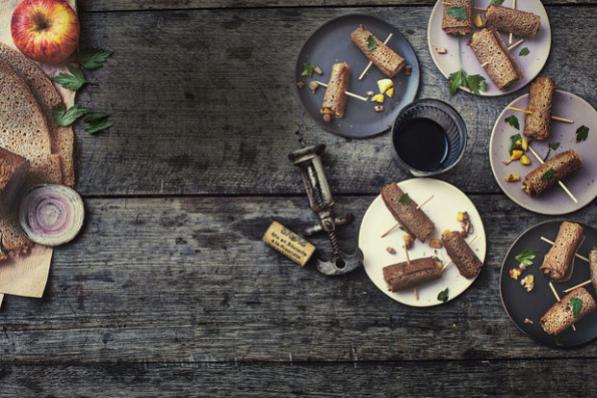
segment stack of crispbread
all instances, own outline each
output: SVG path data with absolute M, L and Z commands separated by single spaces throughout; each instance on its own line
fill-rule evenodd
M 28 161 L 29 169 L 24 186 L 30 186 L 43 183 L 63 184 L 73 187 L 75 180 L 73 164 L 73 150 L 74 138 L 72 129 L 59 127 L 54 121 L 52 109 L 63 102 L 61 96 L 45 73 L 32 61 L 4 44 L 0 43 L 0 147 L 5 151 L 0 151 L 1 156 L 11 160 L 13 155 L 17 155 Z M 33 244 L 25 237 L 18 224 L 16 213 L 18 205 L 13 204 L 12 208 L 4 209 L 4 213 L 0 218 L 1 250 L 13 255 L 22 255 L 27 253 Z

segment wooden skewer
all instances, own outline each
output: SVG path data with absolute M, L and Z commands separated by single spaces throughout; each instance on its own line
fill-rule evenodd
M 576 203 L 578 203 L 578 201 L 574 195 L 572 193 L 566 186 L 562 181 L 558 180 L 558 183 L 560 186 L 569 197 Z M 532 147 L 529 142 L 528 148 L 531 152 L 542 165 L 544 162 L 543 160 L 538 154 Z
M 403 245 L 403 247 L 405 251 L 405 253 L 407 264 L 410 264 L 410 258 L 408 253 L 408 249 L 406 245 L 407 244 Z
M 511 33 L 509 33 L 509 44 L 512 44 L 513 38 L 513 34 Z M 512 0 L 512 8 L 515 9 L 516 9 L 516 0 Z
M 524 42 L 524 39 L 521 39 L 519 40 L 513 44 L 512 44 L 506 48 L 510 51 L 518 46 Z
M 568 123 L 573 124 L 574 120 L 557 116 L 552 115 L 551 118 L 553 120 L 565 123 Z M 529 110 L 516 107 L 510 105 L 507 109 L 520 112 L 527 114 L 533 113 Z
M 589 259 L 588 258 L 577 253 L 575 253 L 575 257 L 576 257 L 588 263 L 589 263 Z M 542 236 L 539 238 L 550 245 L 554 245 L 554 242 Z
M 549 284 L 550 288 L 551 288 L 552 292 L 556 298 L 558 302 L 561 300 L 559 295 L 555 289 L 555 288 L 550 280 Z M 573 331 L 576 331 L 576 328 L 574 324 L 572 324 L 572 327 Z
M 358 80 L 362 80 L 365 75 L 371 67 L 373 64 L 372 60 L 371 62 L 370 60 L 368 64 L 366 67 L 358 78 Z M 389 33 L 389 34 L 383 43 L 384 45 L 388 45 L 387 44 L 392 37 L 393 35 L 393 33 Z
M 588 281 L 585 281 L 569 288 L 565 290 L 564 289 L 564 293 L 567 293 L 580 287 L 583 287 L 592 283 L 592 281 L 590 280 L 586 280 Z
M 369 99 L 366 97 L 361 96 L 357 94 L 347 91 L 345 91 L 345 94 L 348 96 L 361 100 L 365 102 L 369 102 Z M 315 80 L 318 84 L 322 86 L 327 88 L 328 86 L 328 84 L 320 81 Z
M 381 238 L 383 238 L 400 226 L 400 224 L 399 223 L 395 223 L 391 228 L 381 235 Z M 434 195 L 431 195 L 430 197 L 417 206 L 417 210 L 427 203 L 432 199 L 433 199 Z

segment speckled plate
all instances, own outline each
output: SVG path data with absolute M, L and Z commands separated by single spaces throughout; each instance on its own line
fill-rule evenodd
M 413 307 L 427 307 L 442 304 L 436 297 L 442 290 L 449 288 L 449 300 L 455 299 L 473 284 L 476 278 L 468 279 L 462 276 L 453 264 L 449 265 L 440 279 L 418 286 L 418 299 L 412 290 L 397 292 L 390 292 L 383 277 L 383 268 L 388 265 L 406 261 L 406 256 L 402 248 L 404 232 L 398 229 L 382 238 L 382 234 L 397 223 L 385 205 L 379 194 L 367 209 L 359 230 L 359 246 L 364 256 L 363 264 L 367 274 L 376 287 L 393 300 Z M 421 204 L 433 194 L 433 199 L 424 205 L 423 209 L 435 225 L 435 237 L 439 237 L 444 229 L 460 230 L 460 224 L 456 221 L 457 211 L 467 211 L 474 230 L 467 241 L 482 262 L 486 255 L 486 237 L 481 217 L 471 200 L 459 189 L 444 181 L 428 178 L 414 178 L 397 183 L 412 199 Z M 409 253 L 410 259 L 432 256 L 437 256 L 447 265 L 450 261 L 445 249 L 435 250 L 428 245 L 417 240 Z M 397 252 L 394 256 L 385 249 L 393 247 Z
M 298 94 L 307 112 L 325 130 L 344 137 L 361 138 L 373 136 L 389 130 L 401 109 L 415 99 L 419 86 L 420 72 L 418 60 L 412 46 L 397 28 L 382 20 L 368 15 L 350 14 L 329 21 L 312 34 L 303 47 L 297 59 L 295 75 L 296 81 L 304 79 L 306 86 L 298 90 Z M 349 91 L 365 97 L 368 91 L 378 92 L 377 81 L 385 77 L 374 65 L 360 82 L 358 78 L 367 65 L 369 61 L 351 41 L 350 33 L 361 24 L 376 35 L 382 42 L 392 31 L 393 37 L 387 45 L 405 58 L 413 73 L 407 77 L 403 70 L 394 78 L 395 92 L 393 98 L 386 97 L 383 112 L 377 112 L 373 109 L 376 103 L 362 101 L 349 96 L 344 117 L 325 124 L 319 112 L 325 89 L 321 86 L 314 95 L 306 85 L 311 79 L 301 77 L 304 63 L 310 63 L 320 66 L 325 73 L 321 76 L 314 74 L 313 79 L 327 82 L 331 72 L 332 65 L 338 62 L 348 62 L 352 71 Z
M 557 89 L 554 98 L 552 114 L 574 120 L 574 124 L 552 121 L 550 138 L 545 142 L 533 141 L 532 146 L 538 154 L 544 157 L 549 150 L 548 143 L 560 142 L 560 147 L 556 150 L 551 152 L 550 156 L 566 150 L 572 149 L 579 153 L 583 161 L 583 167 L 579 172 L 563 181 L 579 201 L 575 204 L 559 186 L 555 186 L 537 197 L 531 197 L 521 190 L 521 182 L 506 183 L 504 179 L 508 173 L 516 173 L 520 175 L 521 179 L 533 169 L 539 166 L 539 162 L 529 152 L 529 156 L 533 162 L 530 166 L 524 166 L 518 162 L 513 162 L 509 165 L 504 165 L 503 161 L 508 158 L 511 136 L 518 133 L 522 134 L 524 127 L 524 114 L 509 110 L 510 106 L 527 109 L 528 93 L 516 99 L 503 110 L 496 121 L 492 132 L 489 149 L 491 167 L 495 178 L 499 186 L 509 198 L 519 205 L 529 210 L 542 214 L 553 215 L 561 215 L 576 211 L 590 203 L 597 197 L 597 185 L 595 181 L 597 173 L 597 112 L 588 102 L 573 94 Z M 576 131 L 582 124 L 590 128 L 587 140 L 579 143 L 576 142 Z M 519 119 L 520 131 L 516 129 L 504 121 L 511 115 L 515 115 Z
M 540 239 L 542 236 L 554 241 L 560 225 L 563 220 L 552 220 L 535 225 L 522 233 L 514 242 L 505 256 L 500 275 L 500 291 L 503 305 L 506 312 L 511 319 L 520 330 L 538 342 L 551 347 L 568 348 L 583 345 L 597 338 L 597 312 L 594 312 L 575 324 L 577 328 L 576 332 L 569 329 L 555 337 L 544 332 L 539 321 L 544 314 L 556 301 L 554 296 L 549 286 L 549 280 L 539 269 L 545 255 L 551 246 Z M 532 250 L 536 255 L 533 265 L 529 267 L 521 277 L 530 274 L 534 275 L 535 281 L 535 288 L 528 294 L 519 281 L 512 279 L 509 275 L 509 270 L 518 265 L 515 256 L 525 250 Z M 565 295 L 564 290 L 585 281 L 590 278 L 589 264 L 575 257 L 574 271 L 569 281 L 561 283 L 553 283 L 561 298 Z M 577 253 L 586 256 L 593 247 L 597 245 L 597 229 L 582 223 L 584 229 L 585 239 Z M 588 284 L 585 288 L 597 299 L 597 295 L 592 286 Z M 529 319 L 532 323 L 525 323 L 525 319 Z
M 427 34 L 429 51 L 434 62 L 442 74 L 446 77 L 462 68 L 470 75 L 479 74 L 485 77 L 488 85 L 487 91 L 481 93 L 480 96 L 499 96 L 514 92 L 525 86 L 539 74 L 547 61 L 551 47 L 551 30 L 549 20 L 545 8 L 540 0 L 526 0 L 517 2 L 517 9 L 530 12 L 540 16 L 541 20 L 541 29 L 535 37 L 527 39 L 512 51 L 513 58 L 518 64 L 523 74 L 523 78 L 505 90 L 499 90 L 491 80 L 479 63 L 474 54 L 467 44 L 470 37 L 459 38 L 447 34 L 442 30 L 443 8 L 442 0 L 438 0 L 433 9 L 429 20 Z M 485 8 L 490 4 L 490 0 L 475 0 L 474 7 Z M 529 54 L 521 57 L 518 52 L 525 47 L 529 49 Z M 438 54 L 436 48 L 447 48 L 447 54 Z M 505 0 L 502 6 L 511 6 L 511 0 Z M 508 35 L 502 33 L 502 37 L 508 46 Z M 465 91 L 470 92 L 467 88 L 460 88 Z M 513 37 L 513 42 L 519 40 Z

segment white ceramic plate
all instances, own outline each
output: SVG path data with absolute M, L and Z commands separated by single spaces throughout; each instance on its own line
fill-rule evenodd
M 499 96 L 514 92 L 525 86 L 535 78 L 543 68 L 548 58 L 551 47 L 551 31 L 548 17 L 544 7 L 540 0 L 531 0 L 517 1 L 517 9 L 530 12 L 540 16 L 541 20 L 541 29 L 535 37 L 527 39 L 512 51 L 513 58 L 518 63 L 523 75 L 522 79 L 503 91 L 498 89 L 480 65 L 474 54 L 467 44 L 470 37 L 460 38 L 446 34 L 442 29 L 443 7 L 442 1 L 438 0 L 433 9 L 429 21 L 427 34 L 429 51 L 434 62 L 442 74 L 446 77 L 462 68 L 470 75 L 479 74 L 485 77 L 487 84 L 487 91 L 481 93 L 480 96 Z M 475 0 L 475 7 L 486 8 L 491 0 Z M 526 46 L 530 52 L 525 56 L 520 56 L 519 51 Z M 435 51 L 437 47 L 447 49 L 447 54 L 439 54 Z M 513 0 L 504 0 L 503 6 L 511 6 Z M 508 46 L 508 35 L 502 33 L 502 37 Z M 513 38 L 513 42 L 517 42 L 518 38 Z M 468 89 L 460 88 L 468 93 Z
M 383 277 L 383 267 L 407 260 L 402 245 L 404 232 L 398 229 L 382 239 L 382 234 L 393 226 L 396 222 L 379 194 L 367 209 L 360 227 L 359 236 L 359 246 L 364 256 L 363 264 L 368 276 L 375 285 L 389 297 L 408 306 L 425 307 L 443 304 L 436 298 L 442 290 L 449 288 L 449 301 L 462 294 L 476 279 L 468 279 L 460 275 L 457 268 L 452 264 L 445 270 L 443 276 L 439 279 L 417 287 L 419 297 L 418 301 L 413 291 L 390 292 Z M 424 211 L 434 223 L 436 228 L 435 237 L 439 237 L 444 229 L 460 230 L 460 225 L 456 219 L 457 211 L 468 211 L 474 230 L 467 240 L 481 261 L 485 261 L 486 251 L 486 236 L 480 215 L 474 205 L 466 195 L 454 186 L 443 181 L 427 178 L 404 180 L 397 185 L 420 205 L 433 194 L 433 199 L 423 206 Z M 428 245 L 417 240 L 409 253 L 410 259 L 436 255 L 447 265 L 450 261 L 445 249 L 437 250 L 437 254 Z M 386 250 L 390 246 L 398 253 L 393 255 Z
M 521 190 L 521 182 L 507 183 L 504 179 L 508 173 L 516 173 L 520 175 L 521 179 L 533 169 L 539 166 L 539 162 L 529 153 L 528 155 L 533 163 L 528 166 L 524 166 L 518 162 L 513 162 L 506 166 L 501 162 L 509 157 L 510 137 L 518 133 L 522 135 L 525 119 L 523 114 L 507 109 L 511 106 L 526 109 L 528 101 L 528 94 L 518 97 L 503 110 L 498 117 L 493 128 L 489 148 L 490 164 L 496 181 L 504 193 L 513 201 L 524 208 L 541 214 L 554 215 L 561 215 L 576 211 L 592 202 L 597 196 L 597 155 L 597 111 L 585 100 L 573 94 L 557 89 L 554 97 L 552 114 L 574 120 L 575 124 L 570 124 L 552 121 L 551 125 L 550 138 L 544 142 L 534 141 L 531 145 L 539 155 L 544 157 L 549 151 L 548 144 L 558 142 L 561 146 L 556 150 L 551 152 L 550 157 L 563 151 L 572 149 L 578 152 L 583 162 L 581 170 L 563 181 L 579 201 L 575 204 L 559 186 L 554 186 L 535 199 Z M 589 134 L 587 140 L 576 143 L 576 130 L 583 125 L 589 127 Z M 519 119 L 520 131 L 506 123 L 505 119 L 513 114 Z

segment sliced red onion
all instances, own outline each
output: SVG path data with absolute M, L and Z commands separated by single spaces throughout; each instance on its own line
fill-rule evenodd
M 20 224 L 26 234 L 33 242 L 48 246 L 57 246 L 71 241 L 78 233 L 82 227 L 84 218 L 84 209 L 83 200 L 77 192 L 63 185 L 40 185 L 33 188 L 27 195 L 21 203 L 19 215 Z

